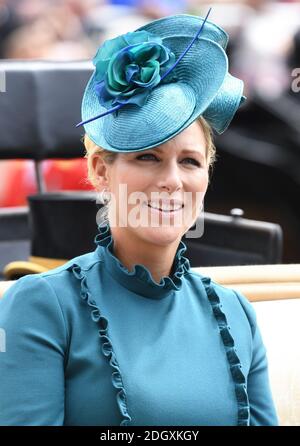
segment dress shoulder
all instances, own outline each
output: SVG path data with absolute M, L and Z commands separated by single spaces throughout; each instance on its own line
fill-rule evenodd
M 0 301 L 0 327 L 5 332 L 6 344 L 5 353 L 0 353 L 0 425 L 62 425 L 64 417 L 64 369 L 68 356 L 68 336 L 63 313 L 55 292 L 46 280 L 38 274 L 31 274 L 18 279 L 6 292 Z M 36 397 L 43 394 L 43 398 Z
M 20 278 L 10 287 L 6 291 L 0 301 L 0 324 L 3 328 L 8 327 L 12 330 L 18 331 L 34 329 L 35 324 L 43 326 L 45 333 L 48 327 L 51 333 L 56 326 L 56 336 L 62 335 L 61 341 L 66 341 L 65 336 L 65 329 L 66 329 L 64 317 L 61 305 L 55 292 L 52 287 L 44 277 L 40 274 L 30 274 Z
M 247 318 L 251 328 L 252 334 L 254 337 L 257 324 L 256 312 L 252 304 L 245 295 L 236 290 L 232 288 L 226 287 L 211 279 L 210 277 L 204 276 L 195 271 L 190 273 L 192 277 L 197 280 L 201 281 L 202 285 L 207 289 L 211 288 L 219 296 L 221 303 L 225 305 L 228 310 L 236 308 L 242 309 Z
M 249 322 L 252 331 L 252 335 L 254 336 L 257 324 L 256 312 L 252 304 L 245 295 L 238 291 L 233 288 L 226 287 L 213 281 L 212 280 L 212 285 L 215 287 L 216 291 L 224 295 L 228 298 L 231 298 L 231 302 L 233 302 L 241 306 Z

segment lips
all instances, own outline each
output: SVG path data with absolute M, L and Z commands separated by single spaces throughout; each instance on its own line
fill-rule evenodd
M 183 203 L 175 200 L 166 202 L 167 201 L 163 201 L 159 200 L 161 201 L 148 202 L 146 205 L 152 209 L 163 212 L 175 212 L 180 210 L 184 207 Z

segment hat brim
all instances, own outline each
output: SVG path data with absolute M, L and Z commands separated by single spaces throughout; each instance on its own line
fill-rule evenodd
M 223 83 L 228 71 L 228 62 L 226 54 L 221 46 L 211 40 L 204 38 L 198 38 L 188 52 L 173 71 L 177 78 L 177 82 L 163 83 L 152 89 L 146 102 L 142 107 L 132 104 L 124 106 L 116 113 L 112 113 L 84 125 L 84 129 L 93 142 L 102 148 L 115 152 L 129 152 L 145 150 L 161 144 L 172 138 L 185 129 L 207 109 L 217 94 Z M 82 104 L 82 120 L 87 120 L 92 117 L 105 112 L 106 108 L 101 105 L 94 89 L 94 72 L 89 81 L 84 94 Z M 164 37 L 162 42 L 174 52 L 176 59 L 180 56 L 189 44 L 191 40 L 190 36 L 180 36 Z
M 188 36 L 192 39 L 194 37 L 204 21 L 204 18 L 187 14 L 180 14 L 176 15 L 163 17 L 146 24 L 134 31 L 140 31 L 144 30 L 148 32 L 156 35 L 162 38 L 170 37 L 175 35 L 178 36 Z M 205 38 L 213 41 L 219 45 L 225 50 L 227 46 L 229 38 L 227 33 L 221 28 L 207 19 L 205 25 L 202 30 L 200 38 Z
M 219 134 L 223 133 L 228 127 L 240 105 L 243 103 L 246 98 L 242 95 L 243 93 L 244 85 L 243 81 L 233 76 L 228 72 L 223 83 L 215 98 L 203 114 L 203 116 L 215 130 Z

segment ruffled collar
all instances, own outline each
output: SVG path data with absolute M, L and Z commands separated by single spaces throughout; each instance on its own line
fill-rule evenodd
M 109 224 L 98 227 L 99 232 L 95 238 L 95 242 L 97 245 L 96 253 L 102 258 L 106 268 L 113 278 L 117 280 L 124 287 L 142 296 L 154 299 L 160 299 L 169 295 L 172 291 L 176 291 L 181 289 L 184 276 L 190 268 L 190 261 L 182 255 L 187 249 L 186 245 L 181 240 L 177 250 L 174 259 L 171 276 L 165 276 L 161 278 L 160 283 L 155 282 L 149 270 L 143 264 L 135 264 L 132 271 L 129 272 L 128 270 L 113 253 L 114 242 Z

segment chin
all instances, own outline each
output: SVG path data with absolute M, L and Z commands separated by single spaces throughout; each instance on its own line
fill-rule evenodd
M 163 246 L 168 245 L 172 243 L 179 242 L 184 233 L 184 228 L 180 227 L 164 226 L 160 226 L 156 227 L 141 227 L 137 229 L 138 234 L 139 238 L 143 239 L 143 240 L 153 244 Z

